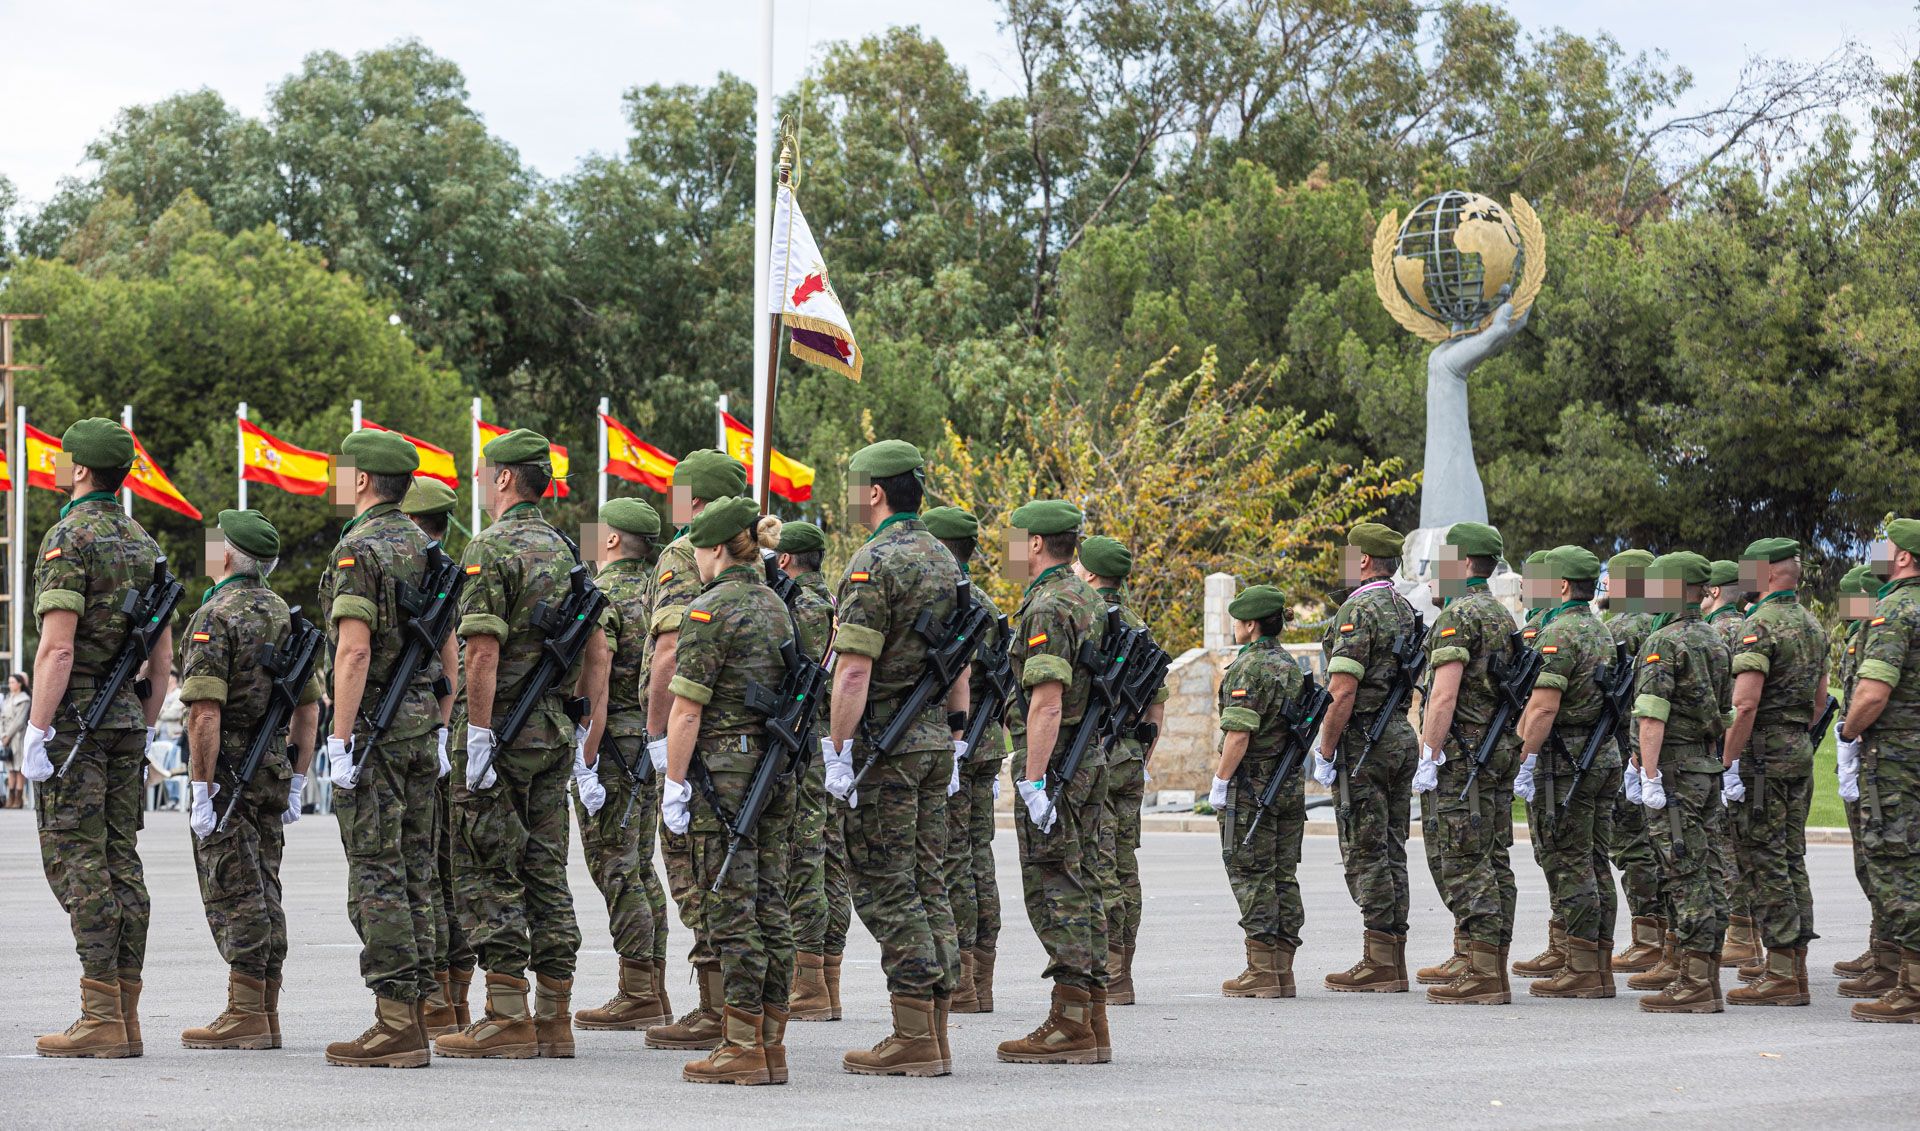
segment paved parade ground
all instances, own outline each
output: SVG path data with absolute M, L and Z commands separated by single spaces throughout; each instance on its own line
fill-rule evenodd
M 888 1032 L 876 944 L 857 926 L 846 960 L 844 1022 L 791 1025 L 789 1087 L 700 1087 L 678 1079 L 686 1053 L 645 1050 L 640 1033 L 579 1032 L 576 1061 L 437 1061 L 429 1070 L 351 1070 L 323 1064 L 322 1045 L 355 1036 L 372 1018 L 344 905 L 344 858 L 331 817 L 308 817 L 290 830 L 286 884 L 292 943 L 282 1007 L 286 1048 L 270 1052 L 188 1052 L 177 1045 L 178 1030 L 210 1020 L 224 1003 L 224 974 L 199 909 L 182 813 L 152 813 L 141 845 L 155 904 L 142 1015 L 147 1054 L 137 1061 L 44 1060 L 32 1054 L 34 1035 L 63 1028 L 76 1015 L 78 968 L 65 923 L 42 877 L 30 812 L 1 811 L 0 823 L 0 1085 L 8 1126 L 553 1127 L 905 1126 L 1014 1128 L 1322 1125 L 1526 1127 L 1643 1124 L 1762 1127 L 1913 1125 L 1920 1102 L 1920 1027 L 1852 1024 L 1829 966 L 1862 950 L 1867 914 L 1844 846 L 1809 847 L 1821 941 L 1811 947 L 1812 1007 L 1731 1009 L 1718 1016 L 1641 1015 L 1630 992 L 1606 1001 L 1548 1001 L 1519 994 L 1511 1007 L 1430 1006 L 1420 995 L 1329 994 L 1319 978 L 1358 957 L 1360 922 L 1341 881 L 1334 839 L 1307 837 L 1303 877 L 1308 923 L 1296 966 L 1301 997 L 1288 1001 L 1223 1000 L 1217 984 L 1241 969 L 1241 939 L 1214 839 L 1193 833 L 1148 834 L 1141 858 L 1147 903 L 1136 972 L 1141 1005 L 1111 1010 L 1115 1063 L 1084 1068 L 999 1065 L 994 1044 L 1025 1033 L 1045 1014 L 1041 951 L 1020 908 L 1011 833 L 999 834 L 1002 892 L 1009 895 L 993 1015 L 953 1018 L 954 1075 L 936 1080 L 873 1079 L 841 1073 L 839 1056 Z M 598 1005 L 614 988 L 604 909 L 581 863 L 576 838 L 572 882 L 585 937 L 574 1007 Z M 1451 931 L 1415 841 L 1412 965 L 1439 960 Z M 1515 957 L 1531 956 L 1544 940 L 1544 887 L 1524 844 L 1515 848 L 1522 903 Z M 677 1012 L 694 1001 L 694 987 L 678 980 L 671 988 Z M 671 941 L 678 960 L 691 937 L 675 922 Z

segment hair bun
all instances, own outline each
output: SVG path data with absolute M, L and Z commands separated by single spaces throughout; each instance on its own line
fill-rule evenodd
M 776 550 L 781 541 L 783 522 L 778 516 L 771 514 L 764 514 L 757 520 L 755 528 L 756 539 L 761 547 L 770 550 Z

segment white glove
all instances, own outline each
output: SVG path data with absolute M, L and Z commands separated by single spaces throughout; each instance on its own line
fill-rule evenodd
M 1516 796 L 1529 803 L 1534 800 L 1536 791 L 1534 778 L 1538 755 L 1529 755 L 1524 761 L 1515 780 L 1514 789 Z
M 24 777 L 36 783 L 44 782 L 52 776 L 54 768 L 47 753 L 47 746 L 56 733 L 56 729 L 50 726 L 43 731 L 29 723 L 25 727 L 25 744 L 21 771 Z
M 677 835 L 685 833 L 690 825 L 690 812 L 689 807 L 693 792 L 690 784 L 663 778 L 661 801 L 662 819 L 669 831 Z
M 576 751 L 576 762 L 584 762 L 584 748 L 586 740 L 590 732 L 590 725 L 576 724 L 574 732 L 574 744 Z
M 448 753 L 448 746 L 450 734 L 448 727 L 444 726 L 437 729 L 438 777 L 445 778 L 451 771 L 451 765 Z
M 1628 762 L 1624 769 L 1623 776 L 1623 789 L 1626 797 L 1630 803 L 1638 805 L 1642 803 L 1642 780 L 1638 767 Z
M 1334 762 L 1330 759 L 1323 758 L 1320 747 L 1316 745 L 1312 751 L 1312 776 L 1319 784 L 1329 787 L 1333 786 L 1337 777 L 1337 770 Z
M 190 781 L 191 802 L 190 827 L 196 838 L 203 840 L 215 831 L 217 822 L 211 799 L 219 792 L 220 786 L 216 783 Z
M 1142 772 L 1143 774 L 1142 780 L 1144 784 L 1153 781 L 1149 766 L 1143 758 Z
M 1850 771 L 1857 777 L 1862 752 L 1863 740 L 1858 738 L 1851 740 L 1840 739 L 1840 724 L 1836 722 L 1834 730 L 1838 765 L 1843 770 Z
M 1666 808 L 1667 798 L 1664 788 L 1662 776 L 1657 773 L 1650 777 L 1641 774 L 1641 796 L 1642 804 L 1657 811 Z
M 356 787 L 359 768 L 354 760 L 354 742 L 351 737 L 345 741 L 330 735 L 326 740 L 330 780 L 334 788 L 349 791 Z
M 596 769 L 585 764 L 583 746 L 576 746 L 576 756 L 573 768 L 573 778 L 577 793 L 589 816 L 596 815 L 606 801 L 606 795 Z
M 492 766 L 494 751 L 495 736 L 490 729 L 469 724 L 467 730 L 467 748 L 466 783 L 469 790 L 483 790 L 491 788 L 496 784 L 497 778 Z
M 1057 820 L 1057 815 L 1045 792 L 1044 780 L 1037 782 L 1020 781 L 1016 783 L 1016 790 L 1027 811 L 1030 821 L 1044 833 L 1049 832 Z
M 1746 797 L 1746 790 L 1739 773 L 1740 759 L 1735 758 L 1732 765 L 1723 771 L 1722 782 L 1722 798 L 1724 805 L 1743 801 Z
M 288 806 L 281 816 L 283 825 L 296 823 L 302 815 L 302 799 L 307 777 L 303 774 L 296 773 L 291 776 L 288 800 Z
M 1208 796 L 1208 802 L 1217 811 L 1223 811 L 1226 805 L 1230 781 L 1213 776 Z
M 1438 784 L 1438 768 L 1445 764 L 1446 758 L 1444 751 L 1436 751 L 1423 745 L 1421 755 L 1412 784 L 1413 792 L 1427 792 L 1435 790 Z
M 954 754 L 950 779 L 947 789 L 947 795 L 952 796 L 958 793 L 963 788 L 961 777 L 961 767 L 968 751 L 968 744 L 963 740 L 953 740 Z
M 857 804 L 857 793 L 850 798 L 853 787 L 852 750 L 853 740 L 849 739 L 836 749 L 830 737 L 824 737 L 820 740 L 823 763 L 825 787 L 831 795 L 852 805 Z
M 664 776 L 667 770 L 668 754 L 667 748 L 668 742 L 665 736 L 649 739 L 646 744 L 646 751 L 654 769 L 657 774 Z
M 993 800 L 997 803 L 1001 794 L 1001 788 L 1000 781 L 997 775 L 992 780 L 992 784 L 991 791 Z
M 1838 766 L 1839 795 L 1844 802 L 1858 802 L 1860 795 L 1858 766 L 1849 766 L 1844 760 Z
M 143 749 L 143 757 L 151 762 L 152 756 L 152 748 L 158 734 L 157 726 L 146 727 L 145 742 Z

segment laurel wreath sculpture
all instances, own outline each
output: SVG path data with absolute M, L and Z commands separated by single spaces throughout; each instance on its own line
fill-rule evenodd
M 1393 272 L 1393 258 L 1399 232 L 1398 211 L 1391 211 L 1382 218 L 1372 244 L 1372 264 L 1377 294 L 1388 313 L 1404 328 L 1422 339 L 1436 344 L 1480 332 L 1493 322 L 1494 312 L 1469 327 L 1454 329 L 1418 311 L 1401 291 Z M 1523 271 L 1508 299 L 1516 321 L 1527 313 L 1543 286 L 1546 266 L 1544 228 L 1535 210 L 1518 193 L 1510 195 L 1510 212 L 1520 236 L 1524 259 Z

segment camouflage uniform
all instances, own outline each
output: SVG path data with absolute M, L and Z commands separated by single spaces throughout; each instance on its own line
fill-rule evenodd
M 847 881 L 843 825 L 845 806 L 825 791 L 824 766 L 816 750 L 807 752 L 806 770 L 796 792 L 789 879 L 794 949 L 805 953 L 842 955 L 852 911 Z M 822 661 L 833 634 L 834 601 L 819 571 L 808 571 L 793 579 L 799 590 L 792 611 L 792 620 L 798 624 L 801 650 L 809 657 Z M 823 706 L 816 716 L 815 736 L 826 734 L 826 711 Z
M 208 923 L 223 960 L 235 971 L 263 981 L 279 980 L 287 950 L 286 920 L 281 899 L 280 867 L 284 846 L 283 814 L 287 811 L 291 767 L 284 733 L 274 737 L 226 829 L 192 840 L 199 885 Z M 279 646 L 289 630 L 290 616 L 286 603 L 258 577 L 236 576 L 214 586 L 190 621 L 182 659 L 181 703 L 211 702 L 221 706 L 221 741 L 214 779 L 221 787 L 214 801 L 215 813 L 225 813 L 248 749 L 269 706 L 272 681 L 258 657 L 263 646 Z M 322 691 L 316 674 L 302 691 L 300 705 L 318 701 Z
M 786 670 L 779 647 L 793 637 L 788 611 L 755 568 L 736 564 L 713 578 L 690 605 L 680 629 L 673 694 L 704 706 L 689 782 L 695 787 L 687 837 L 702 897 L 700 934 L 720 960 L 726 1006 L 756 1016 L 767 1006 L 786 1007 L 794 962 L 794 937 L 788 903 L 789 840 L 795 815 L 795 788 L 787 781 L 777 785 L 750 842 L 743 842 L 719 892 L 710 891 L 727 852 L 728 836 L 722 813 L 733 814 L 744 799 L 755 769 L 767 752 L 763 718 L 745 706 L 749 685 L 778 688 Z
M 662 551 L 655 567 L 655 591 L 641 673 L 650 673 L 658 636 L 667 632 L 680 633 L 686 611 L 701 589 L 692 547 L 683 529 Z M 676 834 L 661 824 L 657 829 L 668 889 L 679 909 L 681 922 L 695 935 L 688 962 L 699 965 L 716 960 L 702 932 L 701 901 L 705 893 L 697 881 L 697 873 L 688 834 Z M 653 735 L 664 736 L 665 723 L 662 719 Z M 643 674 L 642 696 L 647 695 Z
M 1870 938 L 1876 940 L 1885 938 L 1886 925 L 1876 891 L 1870 883 L 1861 822 L 1861 801 L 1843 801 L 1850 834 L 1855 876 L 1870 904 Z M 1849 621 L 1844 649 L 1840 657 L 1838 697 L 1841 706 L 1835 718 L 1844 719 L 1849 708 L 1862 657 L 1860 649 L 1865 639 L 1868 620 Z M 1823 741 L 1825 736 L 1815 736 Z
M 453 731 L 458 738 L 453 796 L 457 910 L 483 970 L 522 978 L 528 968 L 552 980 L 572 978 L 580 937 L 566 875 L 569 833 L 567 790 L 573 764 L 573 725 L 562 706 L 578 673 L 568 673 L 533 711 L 513 744 L 494 752 L 495 786 L 481 791 L 465 785 L 466 686 L 456 707 Z M 515 505 L 469 543 L 461 561 L 468 578 L 460 596 L 460 637 L 488 635 L 498 638 L 500 650 L 492 718 L 496 726 L 511 712 L 541 656 L 542 635 L 530 622 L 536 603 L 556 607 L 566 598 L 574 551 L 531 502 Z
M 1718 633 L 1703 621 L 1695 604 L 1650 633 L 1640 652 L 1633 717 L 1661 719 L 1667 723 L 1658 767 L 1667 801 L 1665 811 L 1646 809 L 1648 835 L 1658 851 L 1678 949 L 1718 955 L 1729 915 L 1727 899 L 1715 876 L 1713 843 L 1725 814 L 1720 795 L 1722 771 L 1719 739 L 1725 728 L 1722 706 L 1730 695 L 1730 657 Z
M 1518 740 L 1510 730 L 1497 741 L 1487 764 L 1468 790 L 1474 754 L 1500 702 L 1490 666 L 1493 657 L 1506 655 L 1514 628 L 1512 617 L 1479 579 L 1472 579 L 1469 594 L 1449 600 L 1432 625 L 1428 637 L 1428 689 L 1437 668 L 1449 663 L 1465 664 L 1444 765 L 1439 768 L 1437 788 L 1422 797 L 1422 823 L 1425 851 L 1436 883 L 1463 937 L 1495 947 L 1510 945 L 1517 889 L 1507 853 L 1512 841 L 1512 785 L 1518 769 Z
M 1586 601 L 1571 601 L 1545 614 L 1535 643 L 1544 660 L 1535 688 L 1561 691 L 1561 702 L 1553 722 L 1552 739 L 1542 749 L 1535 767 L 1536 801 L 1528 804 L 1528 823 L 1536 854 L 1547 879 L 1551 905 L 1570 936 L 1593 942 L 1613 939 L 1617 905 L 1608 858 L 1614 797 L 1621 789 L 1621 758 L 1613 741 L 1603 743 L 1573 797 L 1567 797 L 1581 756 L 1605 703 L 1598 672 L 1614 658 L 1614 642 Z M 1558 816 L 1561 803 L 1566 803 L 1565 819 Z
M 348 911 L 362 944 L 361 973 L 376 996 L 404 1002 L 423 999 L 436 989 L 435 963 L 439 947 L 433 911 L 439 886 L 435 868 L 438 778 L 437 735 L 439 708 L 433 688 L 437 662 L 417 672 L 378 750 L 368 750 L 370 717 L 405 646 L 397 585 L 422 583 L 428 537 L 392 503 L 380 503 L 347 523 L 317 588 L 321 602 L 328 610 L 331 642 L 337 646 L 340 619 L 363 620 L 370 629 L 369 667 L 360 715 L 351 728 L 360 772 L 353 790 L 335 789 L 333 803 L 349 869 Z
M 1141 919 L 1142 894 L 1136 853 L 1141 843 L 1141 812 L 1144 799 L 1145 746 L 1130 733 L 1117 739 L 1108 750 L 1108 790 L 1101 824 L 1099 861 L 1108 919 L 1109 947 L 1134 947 Z M 1121 609 L 1123 622 L 1129 627 L 1143 627 L 1146 622 L 1124 603 L 1124 594 L 1115 588 L 1098 590 L 1103 599 Z M 1169 695 L 1164 685 L 1155 692 L 1152 702 L 1163 703 Z
M 151 906 L 135 841 L 144 824 L 145 716 L 130 680 L 64 775 L 57 772 L 34 789 L 44 873 L 63 910 L 69 915 L 84 978 L 112 981 L 121 969 L 136 972 L 143 966 Z M 68 694 L 53 721 L 47 755 L 57 770 L 78 738 L 79 718 L 89 707 L 129 629 L 120 609 L 127 594 L 149 584 L 159 547 L 122 509 L 114 493 L 94 491 L 63 507 L 61 517 L 44 536 L 34 574 L 36 628 L 47 612 L 59 610 L 78 613 Z
M 1659 859 L 1649 835 L 1647 825 L 1648 815 L 1644 807 L 1629 800 L 1623 790 L 1614 796 L 1611 853 L 1613 865 L 1620 873 L 1620 884 L 1630 915 L 1643 918 L 1665 918 L 1668 914 Z M 1626 645 L 1629 655 L 1638 657 L 1653 625 L 1653 616 L 1645 611 L 1619 614 L 1607 621 L 1606 625 L 1614 642 Z M 1628 749 L 1638 763 L 1638 728 L 1628 719 L 1621 723 L 1628 733 Z
M 1914 811 L 1920 804 L 1920 646 L 1920 579 L 1906 577 L 1883 586 L 1875 616 L 1869 620 L 1856 679 L 1872 679 L 1892 686 L 1888 702 L 1875 724 L 1864 732 L 1860 778 L 1863 842 L 1866 853 L 1868 878 L 1887 927 L 1883 938 L 1910 953 L 1920 951 L 1920 815 Z
M 1765 596 L 1743 622 L 1731 659 L 1733 677 L 1749 671 L 1761 673 L 1764 681 L 1752 733 L 1740 761 L 1747 797 L 1729 814 L 1739 858 L 1740 897 L 1731 902 L 1736 910 L 1749 905 L 1763 942 L 1770 948 L 1787 949 L 1803 946 L 1815 937 L 1812 898 L 1805 858 L 1805 826 L 1812 799 L 1813 744 L 1807 734 L 1816 717 L 1815 694 L 1825 673 L 1829 644 L 1826 631 L 1790 590 Z
M 1252 844 L 1240 845 L 1270 778 L 1278 770 L 1287 739 L 1287 725 L 1281 711 L 1298 695 L 1305 678 L 1276 638 L 1264 636 L 1242 648 L 1223 676 L 1219 693 L 1221 731 L 1248 734 L 1247 752 L 1230 782 L 1226 804 L 1220 818 L 1222 852 L 1229 881 L 1241 912 L 1239 923 L 1249 940 L 1291 951 L 1298 948 L 1304 915 L 1297 875 L 1306 818 L 1303 773 L 1296 768 L 1258 828 Z
M 1097 870 L 1100 819 L 1108 786 L 1104 751 L 1091 743 L 1073 781 L 1059 792 L 1052 830 L 1043 834 L 1021 813 L 1014 814 L 1028 916 L 1050 958 L 1042 976 L 1065 986 L 1092 991 L 1106 986 L 1107 926 L 1104 896 Z M 1014 621 L 1010 656 L 1024 690 L 1050 681 L 1063 683 L 1061 722 L 1047 772 L 1055 773 L 1088 706 L 1091 691 L 1075 664 L 1082 644 L 1105 639 L 1105 605 L 1097 593 L 1062 564 L 1046 570 L 1028 586 Z M 1027 719 L 1022 711 L 1009 714 L 1015 778 L 1023 773 L 1026 760 Z
M 896 751 L 879 759 L 858 786 L 858 802 L 845 817 L 845 842 L 854 906 L 871 933 L 880 941 L 890 994 L 923 999 L 950 993 L 959 982 L 958 937 L 943 877 L 947 830 L 946 788 L 951 775 L 952 743 L 943 701 L 932 704 Z M 891 515 L 850 560 L 838 594 L 838 652 L 874 659 L 866 719 L 877 734 L 924 669 L 927 644 L 912 628 L 923 610 L 942 622 L 952 617 L 960 571 L 953 557 L 911 512 Z M 874 754 L 863 727 L 854 744 L 854 765 L 861 766 Z
M 1720 825 L 1720 830 L 1715 842 L 1715 873 L 1728 897 L 1730 917 L 1752 918 L 1748 886 L 1742 879 L 1741 870 L 1743 865 L 1736 829 L 1738 822 L 1737 814 L 1729 813 Z M 1730 652 L 1736 651 L 1745 615 L 1737 602 L 1718 608 L 1703 619 L 1717 631 Z M 1731 709 L 1731 700 L 1722 706 Z
M 982 731 L 978 750 L 970 750 L 961 772 L 961 790 L 948 798 L 947 885 L 955 919 L 960 949 L 980 948 L 996 949 L 1001 923 L 1001 909 L 992 846 L 995 829 L 993 786 L 1005 759 L 1005 731 L 999 719 L 989 722 Z M 977 657 L 1003 647 L 998 610 L 982 591 L 973 590 L 974 600 L 988 609 L 994 623 L 984 636 L 971 671 L 969 714 L 978 709 L 985 693 L 984 663 Z
M 1358 680 L 1352 711 L 1339 745 L 1336 820 L 1347 886 L 1367 929 L 1402 937 L 1408 932 L 1409 898 L 1406 845 L 1411 809 L 1411 782 L 1418 754 L 1418 737 L 1403 713 L 1389 722 L 1356 778 L 1351 773 L 1397 675 L 1392 652 L 1396 639 L 1413 627 L 1419 617 L 1390 584 L 1362 586 L 1344 602 L 1330 624 L 1322 644 L 1329 676 L 1345 674 Z

